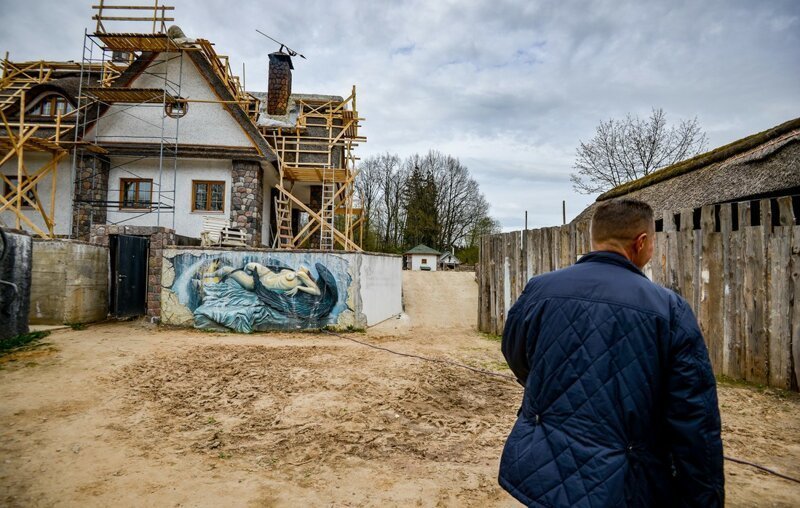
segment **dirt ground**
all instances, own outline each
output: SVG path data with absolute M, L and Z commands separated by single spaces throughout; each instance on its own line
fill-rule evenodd
M 160 328 L 139 323 L 109 323 L 53 333 L 36 348 L 0 357 L 0 505 L 14 506 L 518 506 L 495 482 L 503 442 L 514 420 L 522 389 L 513 382 L 455 367 L 398 356 L 326 334 L 281 334 L 241 335 Z M 478 290 L 471 273 L 404 273 L 405 315 L 351 337 L 399 351 L 457 360 L 476 367 L 507 373 L 497 341 L 474 332 Z M 722 383 L 720 393 L 726 454 L 760 463 L 796 477 L 800 475 L 800 398 L 795 394 Z M 798 506 L 800 485 L 726 461 L 728 506 Z

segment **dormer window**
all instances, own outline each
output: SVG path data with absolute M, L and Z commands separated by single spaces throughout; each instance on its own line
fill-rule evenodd
M 55 117 L 60 113 L 64 115 L 74 110 L 74 108 L 70 102 L 64 97 L 59 95 L 51 95 L 45 97 L 35 104 L 28 112 L 28 114 L 36 116 Z

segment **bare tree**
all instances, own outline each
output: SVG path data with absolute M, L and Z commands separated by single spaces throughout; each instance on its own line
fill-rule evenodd
M 364 222 L 364 237 L 362 240 L 362 247 L 368 250 L 375 250 L 376 224 L 379 224 L 379 210 L 381 194 L 381 185 L 379 157 L 368 157 L 361 162 L 358 167 L 359 171 L 356 178 L 355 184 Z
M 396 155 L 388 153 L 364 159 L 359 166 L 360 171 L 356 183 L 365 219 L 365 248 L 388 252 L 397 252 L 408 246 L 410 239 L 405 237 L 408 211 L 407 195 L 410 176 L 417 168 L 420 175 L 432 175 L 435 186 L 435 208 L 430 211 L 435 216 L 438 229 L 435 242 L 431 247 L 443 249 L 468 247 L 487 225 L 489 206 L 477 183 L 471 176 L 468 169 L 458 159 L 431 149 L 426 155 L 413 154 L 402 160 Z
M 580 142 L 574 167 L 577 172 L 571 174 L 571 180 L 576 191 L 587 194 L 605 191 L 622 184 L 642 177 L 662 168 L 699 154 L 705 150 L 707 143 L 706 134 L 701 130 L 696 117 L 690 120 L 683 120 L 676 126 L 667 126 L 665 114 L 661 108 L 654 108 L 649 118 L 643 119 L 629 115 L 623 120 L 610 120 L 600 123 L 593 138 L 587 142 Z

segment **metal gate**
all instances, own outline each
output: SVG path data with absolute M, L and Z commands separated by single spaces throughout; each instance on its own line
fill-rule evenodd
M 126 317 L 144 315 L 146 310 L 147 265 L 149 238 L 123 235 L 111 235 L 110 240 L 110 250 L 112 267 L 111 286 L 111 314 L 117 317 Z

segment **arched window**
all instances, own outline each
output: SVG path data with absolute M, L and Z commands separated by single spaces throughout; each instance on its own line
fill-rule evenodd
M 60 113 L 64 115 L 74 110 L 74 108 L 70 102 L 62 95 L 53 94 L 44 97 L 33 105 L 28 111 L 29 115 L 49 117 L 56 117 Z

